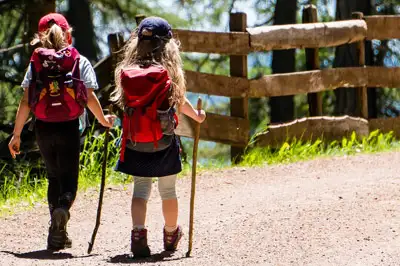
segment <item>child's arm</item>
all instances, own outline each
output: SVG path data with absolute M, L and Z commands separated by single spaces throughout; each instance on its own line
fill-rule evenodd
M 93 89 L 89 88 L 88 91 L 88 101 L 87 105 L 90 110 L 99 122 L 105 127 L 112 127 L 115 119 L 117 117 L 114 115 L 104 115 L 102 108 L 95 94 Z
M 16 117 L 14 128 L 13 135 L 8 145 L 11 154 L 14 159 L 16 158 L 16 155 L 20 154 L 20 143 L 21 141 L 20 136 L 23 129 L 25 123 L 29 116 L 30 110 L 28 102 L 28 88 L 26 88 L 25 87 L 23 96 L 20 101 Z
M 206 114 L 204 110 L 200 110 L 200 113 L 199 111 L 194 109 L 189 100 L 185 97 L 185 101 L 183 105 L 180 106 L 179 111 L 188 116 L 196 121 L 196 122 L 201 123 L 205 120 L 206 116 Z

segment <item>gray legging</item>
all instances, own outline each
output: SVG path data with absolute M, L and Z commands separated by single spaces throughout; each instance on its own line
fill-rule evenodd
M 176 179 L 177 175 L 169 175 L 171 176 L 158 177 L 158 187 L 160 195 L 162 200 L 173 199 L 177 198 L 176 193 L 175 187 Z M 150 198 L 152 183 L 152 178 L 148 177 L 134 177 L 134 188 L 133 197 L 145 199 L 146 201 Z

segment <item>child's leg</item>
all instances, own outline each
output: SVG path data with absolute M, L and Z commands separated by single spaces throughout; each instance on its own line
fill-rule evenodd
M 48 198 L 51 217 L 51 223 L 47 243 L 47 248 L 52 251 L 71 247 L 72 242 L 67 233 L 67 225 L 69 218 L 69 210 L 75 198 L 77 187 L 79 164 L 80 141 L 79 136 L 79 125 L 78 120 L 74 121 L 59 123 L 48 123 L 36 121 L 36 135 L 38 144 L 46 165 L 49 183 L 48 190 Z
M 131 251 L 135 257 L 148 257 L 151 253 L 147 243 L 147 230 L 145 227 L 145 223 L 147 207 L 147 202 L 150 196 L 152 182 L 152 178 L 146 177 L 134 177 L 134 190 L 132 200 L 131 210 L 133 229 L 131 232 Z
M 47 196 L 48 204 L 50 213 L 50 217 L 56 207 L 57 209 L 59 206 L 60 187 L 61 187 L 59 178 L 57 174 L 57 162 L 54 150 L 51 147 L 51 145 L 46 145 L 45 141 L 40 140 L 42 139 L 37 139 L 41 154 L 46 166 L 47 176 L 48 181 Z
M 79 124 L 78 120 L 59 123 L 49 123 L 36 121 L 36 137 L 41 153 L 46 165 L 46 169 L 48 173 L 48 199 L 51 215 L 53 210 L 61 207 L 69 210 L 74 200 L 76 195 L 79 171 L 79 157 L 80 147 Z
M 132 200 L 131 211 L 133 228 L 142 229 L 144 228 L 146 216 L 147 206 L 147 202 L 150 196 L 152 182 L 152 178 L 146 177 L 134 177 L 134 190 Z
M 168 176 L 160 177 L 158 182 L 159 186 L 159 192 L 162 199 L 162 205 L 163 213 L 165 221 L 165 229 L 170 232 L 175 231 L 177 227 L 178 211 L 178 204 L 175 187 L 176 181 L 176 175 L 172 175 Z
M 56 137 L 53 131 L 53 127 L 47 123 L 36 121 L 36 138 L 41 154 L 46 166 L 48 185 L 47 196 L 50 214 L 51 216 L 55 208 L 59 208 L 60 187 L 61 189 L 60 177 L 58 173 L 59 168 L 57 156 L 57 152 L 54 148 L 54 138 Z
M 69 126 L 64 128 L 62 135 L 57 139 L 55 148 L 59 151 L 58 157 L 60 168 L 59 172 L 61 185 L 59 203 L 60 207 L 64 208 L 68 210 L 70 209 L 76 197 L 78 186 L 79 168 L 80 146 L 80 140 L 79 125 L 78 121 L 71 121 Z
M 162 199 L 163 215 L 164 213 L 165 224 L 163 232 L 164 238 L 164 249 L 167 251 L 175 251 L 180 240 L 183 234 L 182 229 L 177 223 L 178 215 L 178 204 L 175 187 L 176 181 L 176 175 L 172 175 L 159 178 L 159 191 Z

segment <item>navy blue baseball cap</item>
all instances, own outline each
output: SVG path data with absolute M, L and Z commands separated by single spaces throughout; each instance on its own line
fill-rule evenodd
M 139 40 L 144 40 L 159 39 L 168 40 L 172 38 L 172 29 L 170 25 L 165 19 L 158 17 L 149 17 L 142 20 L 138 27 L 138 36 Z

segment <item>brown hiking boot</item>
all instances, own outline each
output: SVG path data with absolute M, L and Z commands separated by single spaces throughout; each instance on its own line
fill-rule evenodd
M 49 230 L 47 249 L 52 251 L 56 251 L 67 248 L 71 248 L 72 242 L 70 238 L 68 238 L 68 234 L 66 230 L 66 226 L 70 216 L 68 210 L 61 208 L 56 208 L 53 212 L 51 218 L 51 224 Z
M 167 251 L 175 251 L 180 240 L 183 235 L 182 229 L 179 225 L 176 230 L 173 232 L 167 232 L 165 229 L 163 230 L 164 234 L 164 249 Z
M 147 243 L 147 229 L 135 229 L 131 231 L 131 250 L 135 258 L 136 257 L 149 257 L 151 253 Z

